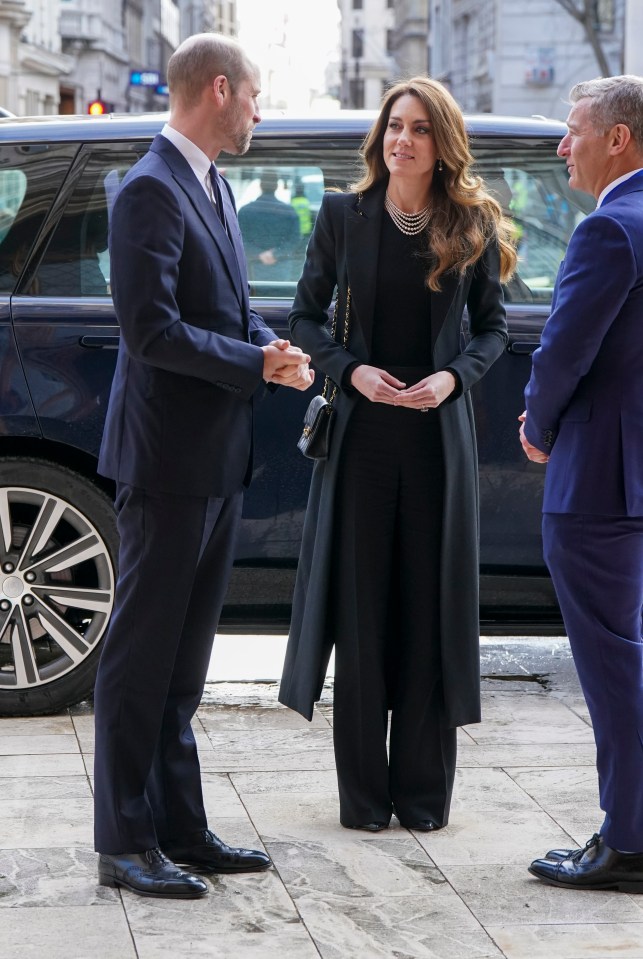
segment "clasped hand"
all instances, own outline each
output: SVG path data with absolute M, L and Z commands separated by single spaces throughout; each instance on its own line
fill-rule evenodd
M 355 367 L 351 377 L 351 385 L 371 401 L 415 409 L 435 408 L 443 403 L 456 387 L 455 377 L 449 371 L 442 371 L 432 374 L 406 389 L 406 383 L 399 380 L 384 370 L 366 365 Z
M 525 454 L 530 461 L 538 463 L 547 463 L 549 459 L 548 455 L 544 453 L 536 447 L 529 443 L 525 434 L 524 425 L 526 418 L 526 412 L 524 412 L 517 418 L 521 424 L 519 431 L 519 436 L 522 447 Z
M 294 346 L 287 340 L 278 339 L 261 348 L 264 354 L 263 373 L 263 378 L 267 382 L 290 387 L 300 390 L 304 390 L 311 386 L 314 381 L 314 372 L 309 368 L 310 356 L 304 354 L 298 347 Z

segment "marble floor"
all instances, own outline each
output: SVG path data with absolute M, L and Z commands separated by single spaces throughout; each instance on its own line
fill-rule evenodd
M 515 639 L 482 644 L 484 722 L 459 731 L 459 763 L 450 825 L 436 834 L 412 834 L 394 821 L 388 831 L 374 836 L 340 828 L 332 747 L 332 692 L 330 684 L 310 724 L 277 704 L 275 683 L 209 683 L 196 725 L 211 827 L 229 842 L 267 849 L 276 868 L 264 874 L 213 878 L 207 898 L 193 902 L 155 901 L 95 885 L 96 858 L 92 850 L 93 715 L 89 704 L 50 718 L 0 720 L 0 959 L 162 959 L 179 956 L 231 959 L 546 959 L 643 959 L 643 897 L 615 893 L 566 891 L 545 886 L 526 873 L 529 861 L 552 847 L 582 844 L 599 826 L 592 732 L 565 641 Z

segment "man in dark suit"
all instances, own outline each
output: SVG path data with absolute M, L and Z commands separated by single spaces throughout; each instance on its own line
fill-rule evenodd
M 113 207 L 111 228 L 111 283 L 122 338 L 100 456 L 99 471 L 114 480 L 121 544 L 115 606 L 96 681 L 95 843 L 99 856 L 99 882 L 149 896 L 195 898 L 208 892 L 204 880 L 175 866 L 175 862 L 205 872 L 235 872 L 266 869 L 271 862 L 264 852 L 229 847 L 207 828 L 196 745 L 190 722 L 199 704 L 230 571 L 244 488 L 251 476 L 253 395 L 265 382 L 305 389 L 312 381 L 306 356 L 273 333 L 249 307 L 246 268 L 232 194 L 212 163 L 219 153 L 244 154 L 258 121 L 259 73 L 236 42 L 216 34 L 200 34 L 185 40 L 169 61 L 170 115 L 167 125 L 125 179 Z
M 268 170 L 263 173 L 260 183 L 261 193 L 259 197 L 239 209 L 239 220 L 248 262 L 250 280 L 296 281 L 302 263 L 294 261 L 293 257 L 299 246 L 300 234 L 299 217 L 291 205 L 280 200 L 275 196 L 279 181 L 275 171 Z
M 543 508 L 544 556 L 551 572 L 596 739 L 600 802 L 606 817 L 599 831 L 581 850 L 553 850 L 531 864 L 530 873 L 554 885 L 572 888 L 598 888 L 643 893 L 643 648 L 641 630 L 643 599 L 643 156 L 643 77 L 620 76 L 579 83 L 572 89 L 568 131 L 557 151 L 567 162 L 571 187 L 593 194 L 598 208 L 576 227 L 558 277 L 551 314 L 534 357 L 520 439 L 529 460 L 548 463 Z

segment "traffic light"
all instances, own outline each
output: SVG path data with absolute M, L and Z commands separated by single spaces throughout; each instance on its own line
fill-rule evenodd
M 100 116 L 109 113 L 113 111 L 113 104 L 108 103 L 101 99 L 97 98 L 89 103 L 87 113 L 93 116 Z

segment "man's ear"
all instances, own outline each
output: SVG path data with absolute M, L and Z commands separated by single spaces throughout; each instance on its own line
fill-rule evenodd
M 225 75 L 219 75 L 213 80 L 212 87 L 213 94 L 218 105 L 222 106 L 231 94 L 229 83 Z
M 624 124 L 618 123 L 610 130 L 608 135 L 609 141 L 609 153 L 613 156 L 621 155 L 625 151 L 632 139 L 630 129 Z

